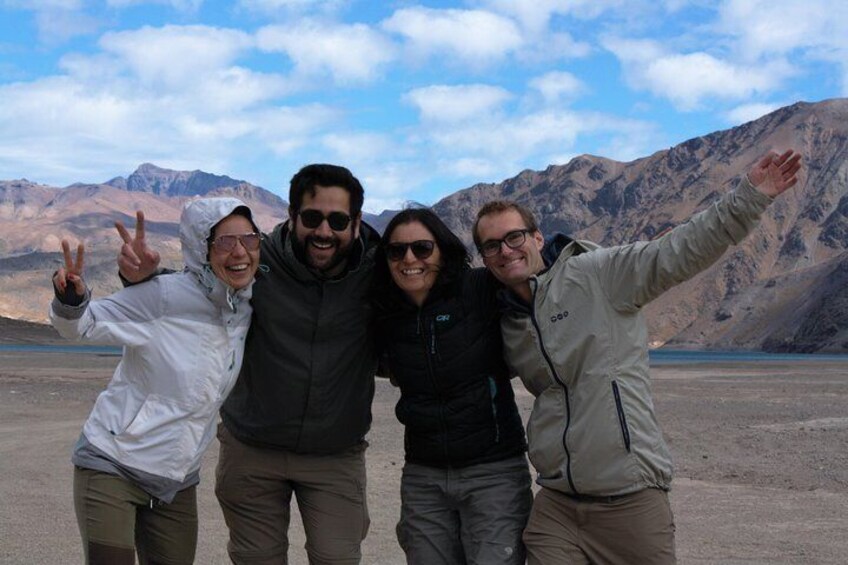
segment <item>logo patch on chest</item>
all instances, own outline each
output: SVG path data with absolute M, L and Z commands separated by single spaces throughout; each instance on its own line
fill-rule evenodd
M 565 319 L 569 316 L 569 312 L 566 310 L 561 311 L 561 312 L 554 314 L 550 316 L 550 321 L 552 324 Z

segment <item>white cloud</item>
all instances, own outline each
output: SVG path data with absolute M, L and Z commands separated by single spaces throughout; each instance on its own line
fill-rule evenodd
M 565 99 L 573 99 L 586 91 L 586 86 L 574 75 L 570 73 L 562 71 L 552 71 L 530 80 L 529 86 L 539 92 L 547 104 L 556 104 Z
M 803 72 L 808 61 L 824 61 L 834 65 L 839 69 L 843 95 L 848 95 L 848 35 L 845 31 L 845 24 L 848 20 L 848 3 L 829 0 L 807 0 L 800 2 L 793 0 L 725 0 L 719 10 L 718 30 L 739 39 L 737 49 L 739 57 L 751 60 L 774 55 L 787 55 L 799 68 L 799 72 Z
M 474 119 L 485 119 L 494 112 L 498 111 L 503 104 L 511 98 L 510 93 L 502 88 L 478 84 L 476 85 L 461 85 L 457 86 L 435 85 L 412 90 L 404 96 L 404 100 L 417 107 L 423 120 L 437 122 L 462 122 Z
M 253 41 L 249 35 L 241 31 L 203 26 L 178 26 L 168 25 L 160 28 L 145 27 L 133 31 L 111 32 L 104 35 L 99 42 L 102 49 L 107 53 L 115 56 L 127 65 L 144 85 L 162 85 L 169 89 L 192 84 L 205 74 L 228 66 L 238 57 L 252 47 Z
M 58 45 L 78 36 L 88 35 L 96 32 L 100 25 L 99 21 L 95 18 L 87 15 L 80 11 L 69 9 L 39 10 L 35 16 L 41 42 L 48 45 Z
M 238 0 L 237 7 L 253 12 L 265 13 L 271 15 L 276 14 L 287 15 L 293 12 L 333 12 L 337 10 L 345 4 L 348 0 Z
M 423 58 L 441 55 L 453 57 L 474 65 L 487 65 L 502 59 L 522 46 L 523 40 L 520 32 L 512 20 L 490 12 L 474 10 L 437 10 L 418 7 L 398 10 L 381 24 L 385 30 L 403 36 L 406 40 L 408 47 L 414 56 Z
M 288 157 L 291 152 L 308 145 L 310 137 L 337 124 L 337 116 L 333 111 L 319 105 L 292 107 L 257 106 L 248 108 L 220 108 L 216 113 L 192 94 L 146 95 L 140 91 L 127 95 L 133 90 L 130 85 L 105 86 L 95 89 L 62 76 L 0 88 L 0 97 L 4 102 L 0 111 L 0 170 L 41 171 L 40 181 L 61 184 L 71 181 L 91 179 L 90 171 L 110 170 L 124 172 L 144 161 L 191 164 L 190 169 L 225 170 L 237 159 L 251 159 L 262 153 Z M 75 176 L 68 176 L 68 170 L 75 171 Z M 45 162 L 45 155 L 50 155 L 49 164 Z M 50 179 L 51 169 L 57 176 Z
M 36 11 L 49 10 L 73 11 L 81 9 L 83 5 L 83 0 L 4 0 L 2 5 L 12 8 Z
M 390 156 L 397 158 L 398 148 L 391 138 L 386 134 L 370 132 L 346 132 L 344 133 L 330 133 L 323 136 L 321 140 L 323 145 L 335 155 L 340 162 L 349 163 L 355 168 L 356 164 L 372 163 L 383 160 Z
M 539 33 L 546 29 L 552 17 L 556 15 L 568 15 L 581 19 L 593 19 L 610 10 L 629 7 L 624 0 L 481 0 L 477 3 L 496 12 L 508 15 L 519 20 L 528 31 Z
M 91 179 L 91 171 L 112 170 L 122 174 L 141 162 L 180 163 L 207 170 L 226 170 L 231 163 L 271 156 L 290 157 L 292 152 L 309 145 L 310 137 L 339 124 L 338 113 L 318 103 L 293 107 L 279 106 L 275 100 L 292 88 L 285 77 L 253 71 L 231 64 L 252 42 L 244 33 L 197 26 L 186 28 L 170 27 L 109 34 L 100 42 L 105 51 L 88 57 L 80 54 L 66 56 L 59 67 L 67 74 L 0 86 L 0 170 L 40 171 L 41 181 L 58 184 Z
M 739 64 L 724 60 L 702 51 L 684 54 L 668 53 L 655 41 L 608 39 L 603 44 L 621 60 L 628 82 L 635 88 L 649 91 L 658 97 L 667 98 L 680 110 L 687 111 L 696 109 L 708 98 L 732 100 L 743 100 L 755 94 L 771 92 L 779 87 L 784 80 L 793 74 L 791 66 L 781 59 L 747 64 Z
M 752 103 L 738 106 L 725 113 L 727 121 L 733 125 L 738 125 L 755 120 L 783 106 L 784 104 Z
M 84 0 L 2 0 L 0 7 L 22 10 L 33 12 L 40 42 L 49 46 L 59 45 L 75 37 L 90 34 L 96 31 L 100 24 L 96 19 L 84 13 Z
M 448 173 L 463 178 L 472 178 L 485 179 L 495 177 L 502 173 L 500 164 L 488 158 L 461 157 L 443 162 L 443 166 Z
M 327 73 L 340 83 L 373 81 L 384 66 L 394 59 L 394 47 L 385 37 L 363 24 L 343 25 L 334 26 L 314 21 L 304 21 L 292 26 L 267 26 L 257 31 L 257 40 L 259 48 L 268 52 L 281 52 L 286 54 L 294 63 L 298 73 L 306 76 Z
M 745 99 L 754 94 L 772 91 L 779 86 L 780 82 L 790 74 L 789 66 L 777 61 L 762 65 L 742 66 L 729 63 L 702 52 L 683 55 L 679 54 L 667 56 L 647 64 L 644 71 L 644 77 L 653 93 L 660 96 L 665 95 L 680 109 L 690 110 L 699 106 L 704 98 L 710 97 L 730 99 Z
M 806 0 L 802 3 L 795 0 L 725 0 L 719 10 L 719 29 L 736 36 L 741 40 L 740 55 L 752 57 L 773 53 L 787 53 L 797 48 L 824 46 L 841 49 L 848 47 L 848 36 L 845 32 L 845 24 L 848 20 L 848 4 L 829 0 Z
M 152 4 L 161 4 L 169 6 L 179 11 L 186 12 L 196 12 L 203 3 L 203 0 L 106 0 L 107 5 L 116 8 L 124 8 L 137 5 Z
M 587 136 L 609 138 L 616 151 L 612 158 L 631 157 L 629 151 L 638 146 L 635 140 L 627 149 L 618 140 L 628 139 L 646 141 L 652 137 L 653 127 L 647 123 L 603 114 L 550 110 L 542 110 L 521 115 L 492 117 L 488 120 L 477 120 L 461 124 L 431 124 L 417 146 L 420 154 L 430 155 L 438 164 L 439 172 L 456 176 L 466 173 L 471 181 L 497 181 L 526 168 L 543 168 L 552 163 L 560 163 L 562 155 L 575 152 L 580 137 Z

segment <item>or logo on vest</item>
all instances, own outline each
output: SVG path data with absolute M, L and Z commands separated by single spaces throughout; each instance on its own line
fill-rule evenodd
M 551 323 L 555 323 L 559 321 L 563 320 L 569 316 L 569 312 L 566 310 L 563 311 L 553 315 L 551 315 L 550 320 Z
M 451 319 L 449 314 L 441 314 L 436 316 L 435 320 L 437 321 L 435 322 L 447 322 Z

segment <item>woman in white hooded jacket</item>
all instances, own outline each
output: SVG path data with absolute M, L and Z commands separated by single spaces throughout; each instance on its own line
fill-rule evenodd
M 185 272 L 157 278 L 94 301 L 82 278 L 84 248 L 81 244 L 74 260 L 67 241 L 62 242 L 65 264 L 52 278 L 56 294 L 49 315 L 61 336 L 86 342 L 123 346 L 123 357 L 105 391 L 99 395 L 73 452 L 75 508 L 87 563 L 133 564 L 137 551 L 140 563 L 193 563 L 197 537 L 196 491 L 202 454 L 214 436 L 218 410 L 234 384 L 239 373 L 252 310 L 249 302 L 254 276 L 258 267 L 261 235 L 244 203 L 234 198 L 204 198 L 187 203 L 180 219 L 180 236 Z

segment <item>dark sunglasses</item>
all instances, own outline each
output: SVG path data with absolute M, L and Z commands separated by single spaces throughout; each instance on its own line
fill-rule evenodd
M 303 210 L 298 213 L 303 226 L 308 229 L 315 229 L 319 227 L 326 218 L 330 228 L 334 231 L 342 231 L 346 229 L 350 223 L 351 219 L 349 215 L 342 212 L 332 212 L 326 216 L 320 211 L 312 209 Z
M 227 234 L 218 236 L 212 240 L 211 244 L 214 246 L 215 250 L 224 253 L 231 252 L 235 247 L 237 242 L 241 244 L 246 251 L 255 251 L 259 249 L 263 236 L 259 233 L 251 232 L 243 234 Z
M 435 242 L 430 240 L 419 240 L 407 243 L 391 243 L 387 244 L 385 250 L 388 260 L 394 262 L 402 260 L 406 255 L 407 249 L 411 249 L 415 258 L 422 260 L 431 256 L 435 247 Z

